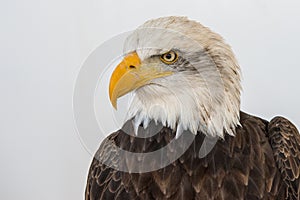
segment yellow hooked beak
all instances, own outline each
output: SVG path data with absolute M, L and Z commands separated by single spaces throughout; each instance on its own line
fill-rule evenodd
M 112 74 L 109 87 L 109 92 L 110 100 L 114 108 L 117 109 L 117 99 L 122 96 L 149 83 L 152 80 L 156 78 L 167 76 L 173 73 L 170 71 L 162 71 L 154 66 L 143 66 L 139 57 L 137 53 L 133 51 L 133 53 L 128 54 L 116 68 Z

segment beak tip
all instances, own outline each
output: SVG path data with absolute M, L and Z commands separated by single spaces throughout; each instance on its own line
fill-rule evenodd
M 111 104 L 113 105 L 113 106 L 116 111 L 117 109 L 117 103 L 116 102 Z
M 117 110 L 117 98 L 110 98 L 110 101 L 114 109 Z

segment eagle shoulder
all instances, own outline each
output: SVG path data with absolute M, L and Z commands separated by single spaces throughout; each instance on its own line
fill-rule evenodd
M 121 180 L 121 173 L 115 170 L 113 170 L 108 166 L 103 164 L 103 161 L 110 160 L 110 163 L 113 163 L 113 161 L 118 162 L 119 156 L 114 153 L 106 153 L 111 152 L 115 150 L 113 145 L 118 135 L 118 131 L 113 133 L 103 140 L 91 163 L 88 175 L 85 193 L 85 200 L 116 199 L 130 199 L 128 191 L 126 192 Z
M 295 125 L 288 120 L 283 117 L 274 117 L 270 122 L 268 126 L 268 138 L 273 151 L 274 158 L 278 168 L 281 174 L 282 179 L 285 186 L 285 195 L 286 199 L 300 199 L 300 135 Z

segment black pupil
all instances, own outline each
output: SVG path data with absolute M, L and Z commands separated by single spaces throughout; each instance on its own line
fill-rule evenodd
M 166 59 L 170 60 L 172 57 L 173 56 L 169 53 L 167 54 L 166 55 Z

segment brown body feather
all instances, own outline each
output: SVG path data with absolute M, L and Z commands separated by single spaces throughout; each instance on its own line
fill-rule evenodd
M 174 138 L 175 134 L 172 130 L 165 128 L 155 136 L 146 139 L 129 136 L 120 130 L 112 134 L 103 141 L 91 164 L 87 182 L 85 200 L 116 199 L 156 199 L 182 199 L 186 200 L 195 199 L 289 199 L 300 199 L 300 136 L 294 125 L 284 118 L 277 117 L 269 122 L 241 112 L 240 117 L 240 122 L 242 126 L 237 128 L 235 138 L 226 134 L 224 140 L 220 139 L 209 154 L 203 158 L 198 158 L 198 153 L 204 138 L 204 134 L 198 133 L 193 143 L 183 155 L 173 163 L 162 169 L 156 171 L 144 173 L 129 173 L 117 171 L 104 165 L 98 161 L 97 157 L 105 155 L 104 151 L 112 151 L 111 142 L 127 151 L 138 152 L 151 152 L 164 146 Z M 111 154 L 106 159 L 120 159 L 117 155 Z M 125 162 L 129 168 L 131 163 L 137 161 L 127 160 Z

